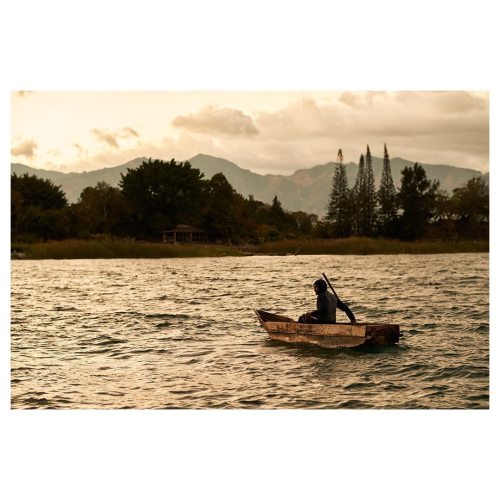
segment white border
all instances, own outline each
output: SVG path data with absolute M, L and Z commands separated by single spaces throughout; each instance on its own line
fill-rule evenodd
M 363 2 L 292 1 L 242 2 L 224 0 L 169 2 L 102 2 L 21 1 L 2 2 L 0 42 L 4 64 L 1 98 L 2 111 L 9 109 L 9 91 L 18 89 L 83 90 L 103 89 L 236 90 L 491 90 L 491 188 L 496 189 L 498 91 L 496 68 L 498 37 L 494 2 L 477 1 Z M 5 334 L 8 330 L 7 250 L 2 246 L 2 405 L 1 448 L 6 498 L 30 497 L 47 498 L 147 498 L 169 492 L 178 497 L 250 498 L 259 497 L 299 498 L 337 495 L 341 498 L 436 498 L 491 498 L 497 486 L 491 450 L 499 450 L 495 326 L 497 322 L 494 304 L 498 292 L 492 279 L 491 375 L 491 411 L 296 411 L 76 412 L 9 411 L 8 348 Z M 1 204 L 2 232 L 8 231 L 8 177 L 9 124 L 2 112 L 3 173 Z M 491 238 L 491 273 L 496 274 L 496 237 Z M 492 195 L 492 234 L 496 225 L 496 201 Z

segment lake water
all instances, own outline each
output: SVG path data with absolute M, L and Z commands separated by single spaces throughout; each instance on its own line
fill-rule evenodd
M 192 408 L 261 408 L 265 409 L 336 408 L 489 408 L 489 299 L 488 254 L 453 254 L 449 255 L 343 256 L 266 256 L 183 259 L 72 260 L 12 261 L 11 287 L 11 408 Z M 399 323 L 404 336 L 398 345 L 377 349 L 333 350 L 285 344 L 269 340 L 252 310 L 257 307 L 293 317 L 316 307 L 312 284 L 324 272 L 328 275 L 340 297 L 349 304 L 358 321 Z M 343 312 L 338 312 L 338 321 L 345 321 Z

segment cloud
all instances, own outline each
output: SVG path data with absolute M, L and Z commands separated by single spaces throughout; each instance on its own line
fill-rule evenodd
M 78 153 L 78 157 L 80 160 L 85 159 L 87 159 L 89 156 L 89 152 L 85 147 L 78 143 L 73 143 L 72 146 L 76 149 Z
M 260 132 L 256 127 L 251 117 L 245 115 L 242 111 L 229 108 L 220 108 L 209 106 L 200 111 L 199 113 L 176 117 L 172 122 L 175 127 L 182 128 L 189 131 L 204 134 L 246 135 L 256 135 Z
M 369 92 L 345 92 L 339 97 L 339 101 L 353 108 L 361 108 L 359 107 L 369 108 L 374 106 L 378 100 L 383 99 L 386 97 L 388 93 L 384 91 L 373 91 Z
M 19 144 L 11 149 L 11 154 L 14 156 L 23 156 L 28 159 L 33 159 L 35 156 L 35 152 L 38 146 L 36 142 L 32 139 L 28 139 Z
M 291 164 L 295 163 L 293 155 L 302 155 L 304 164 L 309 160 L 312 164 L 334 160 L 337 149 L 342 147 L 345 159 L 357 161 L 369 142 L 375 155 L 382 156 L 384 142 L 388 145 L 392 155 L 429 163 L 445 163 L 484 170 L 488 168 L 489 156 L 489 117 L 487 93 L 460 92 L 344 92 L 331 102 L 321 102 L 309 98 L 294 102 L 277 111 L 258 114 L 256 124 L 261 133 L 257 151 L 275 151 L 273 162 L 283 163 L 286 157 Z
M 105 143 L 115 149 L 119 148 L 118 138 L 119 139 L 139 138 L 140 136 L 138 132 L 134 129 L 130 127 L 125 127 L 121 129 L 113 132 L 100 130 L 95 128 L 91 130 L 91 131 L 98 140 Z M 74 146 L 78 149 L 80 146 L 76 144 Z
M 134 129 L 130 127 L 126 127 L 121 130 L 120 137 L 122 138 L 135 137 L 139 138 L 140 136 L 138 132 Z
M 302 99 L 278 111 L 261 113 L 256 121 L 262 136 L 280 140 L 329 137 L 333 139 L 342 138 L 357 138 L 361 143 L 365 142 L 363 136 L 371 134 L 382 137 L 389 135 L 401 136 L 438 133 L 444 130 L 449 132 L 463 131 L 469 128 L 476 130 L 478 126 L 487 126 L 487 108 L 479 106 L 481 102 L 474 98 L 466 99 L 445 95 L 441 99 L 434 95 L 421 95 L 427 93 L 415 92 L 416 96 L 394 95 L 386 92 L 368 93 L 354 93 L 346 92 L 339 97 L 338 101 L 331 104 L 321 104 L 313 99 Z M 466 116 L 463 121 L 457 120 L 457 112 Z M 479 111 L 475 116 L 468 113 L 472 109 Z
M 488 100 L 484 93 L 478 94 L 472 92 L 460 91 L 454 91 L 452 92 L 446 91 L 411 92 L 410 91 L 396 93 L 395 100 L 411 108 L 419 107 L 421 112 L 426 111 L 441 114 L 463 114 L 476 111 L 486 111 L 488 107 Z
M 354 108 L 358 105 L 359 105 L 361 98 L 359 94 L 357 93 L 347 92 L 345 92 L 340 96 L 339 101 L 345 104 L 350 107 Z
M 95 128 L 90 131 L 97 137 L 98 140 L 103 142 L 116 149 L 120 148 L 119 147 L 117 140 L 117 134 L 115 133 L 105 132 Z
M 120 147 L 107 147 L 79 157 L 70 169 L 77 171 L 114 166 L 140 156 L 185 161 L 199 153 L 225 158 L 244 168 L 261 173 L 289 174 L 300 168 L 307 168 L 336 160 L 338 148 L 342 148 L 346 162 L 357 161 L 369 143 L 373 156 L 383 157 L 383 145 L 387 144 L 391 158 L 399 157 L 424 163 L 446 164 L 486 171 L 489 166 L 489 116 L 488 93 L 484 92 L 354 92 L 334 93 L 327 99 L 302 98 L 274 111 L 259 112 L 252 109 L 252 118 L 235 109 L 208 107 L 193 115 L 177 116 L 176 127 L 162 142 L 142 142 L 126 127 L 111 132 L 99 130 L 101 134 L 109 134 Z M 242 123 L 247 125 L 249 133 L 242 133 Z
M 275 112 L 264 112 L 259 114 L 256 120 L 256 123 L 263 137 L 265 137 L 276 140 L 295 140 L 324 137 L 333 137 L 337 131 L 343 128 L 345 112 L 343 113 L 337 104 L 320 105 L 313 99 L 309 98 L 305 98 L 292 103 L 287 107 Z

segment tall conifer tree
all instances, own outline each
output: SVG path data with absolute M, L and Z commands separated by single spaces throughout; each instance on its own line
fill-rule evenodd
M 333 235 L 337 237 L 345 237 L 350 236 L 352 223 L 351 218 L 351 207 L 350 192 L 348 186 L 346 170 L 343 164 L 343 158 L 342 151 L 340 148 L 338 152 L 337 163 L 332 182 L 332 186 L 329 203 L 327 209 L 327 221 L 331 223 L 333 231 Z
M 367 236 L 371 235 L 374 231 L 376 219 L 376 199 L 375 184 L 372 163 L 372 158 L 369 146 L 368 144 L 365 159 L 364 175 L 361 181 L 359 201 L 360 215 L 360 234 Z
M 389 157 L 386 145 L 384 143 L 384 156 L 382 173 L 380 185 L 377 197 L 379 205 L 378 218 L 378 225 L 381 236 L 395 236 L 395 225 L 397 217 L 397 210 L 398 206 L 397 195 L 392 176 Z
M 359 160 L 358 171 L 354 187 L 352 191 L 351 202 L 352 200 L 353 233 L 356 235 L 360 234 L 361 210 L 361 196 L 362 188 L 364 180 L 364 157 L 362 153 Z

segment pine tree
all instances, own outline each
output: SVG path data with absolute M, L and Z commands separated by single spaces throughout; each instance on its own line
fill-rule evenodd
M 397 217 L 397 210 L 398 206 L 397 195 L 392 176 L 389 157 L 386 145 L 384 143 L 384 156 L 381 180 L 379 190 L 377 196 L 379 205 L 378 218 L 378 225 L 381 236 L 395 236 L 395 225 Z
M 286 219 L 286 215 L 284 209 L 283 211 L 282 205 L 276 194 L 273 199 L 270 211 L 271 219 L 271 223 L 277 227 L 281 229 L 284 224 Z
M 399 221 L 400 225 L 400 236 L 402 239 L 415 240 L 424 236 L 432 217 L 434 211 L 436 195 L 439 187 L 439 181 L 428 181 L 425 169 L 417 163 L 412 168 L 406 166 L 402 171 L 402 177 L 399 198 L 400 204 L 403 211 Z
M 367 151 L 365 157 L 364 175 L 361 179 L 360 186 L 359 204 L 360 216 L 360 234 L 366 236 L 370 236 L 374 231 L 376 220 L 376 197 L 374 176 L 373 172 L 371 152 L 369 147 L 367 144 Z
M 351 196 L 348 185 L 346 170 L 343 164 L 343 159 L 342 150 L 339 149 L 338 154 L 337 163 L 333 177 L 329 203 L 327 209 L 327 221 L 331 223 L 334 236 L 339 237 L 346 237 L 350 236 L 352 223 L 351 214 Z
M 353 225 L 353 234 L 358 235 L 360 232 L 361 212 L 360 207 L 361 191 L 365 174 L 364 173 L 364 157 L 362 153 L 359 160 L 358 171 L 354 187 L 351 194 L 352 213 Z

